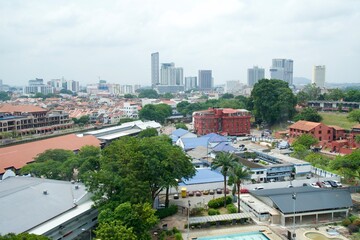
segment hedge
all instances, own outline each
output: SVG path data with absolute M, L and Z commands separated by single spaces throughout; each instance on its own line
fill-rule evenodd
M 219 215 L 220 214 L 219 210 L 211 208 L 209 208 L 208 212 L 209 216 L 215 215 Z
M 238 210 L 237 207 L 236 208 L 233 204 L 229 204 L 228 206 L 227 204 L 227 210 L 230 214 L 233 213 L 237 213 Z
M 222 198 L 217 198 L 213 199 L 208 202 L 208 207 L 210 208 L 214 208 L 216 209 L 221 207 L 224 206 L 224 197 L 220 197 Z M 227 196 L 226 200 L 226 204 L 228 204 L 232 203 L 232 200 L 231 196 Z
M 171 205 L 167 208 L 159 209 L 155 212 L 155 215 L 160 219 L 162 219 L 166 217 L 171 216 L 177 213 L 178 209 L 178 206 L 176 205 Z

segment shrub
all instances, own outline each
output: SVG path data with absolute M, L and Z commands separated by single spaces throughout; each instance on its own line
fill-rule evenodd
M 177 213 L 178 209 L 178 206 L 176 205 L 170 205 L 168 208 L 158 209 L 155 214 L 159 219 L 162 219 L 166 217 L 171 216 Z
M 347 218 L 342 221 L 342 225 L 347 227 L 348 226 L 351 224 L 351 220 L 348 218 Z
M 211 208 L 216 208 L 214 209 L 222 207 L 224 204 L 224 197 L 220 197 L 222 198 L 217 198 L 213 199 L 208 202 L 208 207 Z M 227 196 L 226 200 L 226 204 L 228 204 L 232 203 L 232 199 L 231 196 Z
M 164 240 L 166 237 L 166 232 L 164 231 L 162 231 L 159 237 L 160 240 Z
M 354 215 L 350 215 L 352 216 L 349 216 L 349 220 L 353 223 L 356 219 L 360 219 L 356 216 Z
M 175 227 L 174 226 L 172 230 L 174 234 L 179 233 L 181 232 Z
M 211 208 L 208 210 L 208 213 L 210 216 L 215 215 L 219 215 L 220 214 L 219 210 Z
M 178 232 L 173 236 L 175 236 L 175 240 L 183 240 L 182 236 L 180 232 Z
M 359 230 L 359 226 L 353 225 L 355 224 L 350 224 L 348 227 L 348 229 L 351 234 L 354 233 L 358 232 Z
M 200 215 L 200 213 L 205 209 L 201 207 L 194 207 L 196 208 L 191 208 L 190 214 L 191 216 L 195 216 Z
M 360 219 L 356 219 L 351 223 L 357 226 L 360 226 Z
M 227 204 L 227 209 L 228 213 L 237 213 L 237 209 L 238 211 L 237 206 L 236 208 L 233 204 L 229 204 L 228 206 Z

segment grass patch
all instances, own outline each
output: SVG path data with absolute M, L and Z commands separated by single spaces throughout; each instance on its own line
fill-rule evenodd
M 322 124 L 323 123 L 326 125 L 335 125 L 343 128 L 349 130 L 355 125 L 358 124 L 355 122 L 351 122 L 347 119 L 348 113 L 330 112 L 319 112 L 319 113 L 323 118 Z

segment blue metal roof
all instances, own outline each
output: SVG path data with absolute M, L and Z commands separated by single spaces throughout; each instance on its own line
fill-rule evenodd
M 218 144 L 217 144 L 212 150 L 216 152 L 232 152 L 236 151 L 236 148 L 232 146 L 231 145 L 230 143 L 226 142 L 222 142 Z
M 186 134 L 187 133 L 188 133 L 190 132 L 181 128 L 175 130 L 170 134 L 178 137 L 180 137 Z
M 211 143 L 220 142 L 227 142 L 229 141 L 228 138 L 215 133 L 212 133 L 205 135 L 200 138 L 205 138 L 209 139 L 210 144 Z
M 184 180 L 183 183 L 180 183 L 179 186 L 183 186 L 195 184 L 209 183 L 214 182 L 223 182 L 224 180 L 224 176 L 220 173 L 207 168 L 203 168 L 205 169 L 197 169 L 196 173 L 194 177 L 188 180 Z
M 182 141 L 184 145 L 184 150 L 188 150 L 193 149 L 199 146 L 207 147 L 208 143 L 208 138 L 183 138 Z

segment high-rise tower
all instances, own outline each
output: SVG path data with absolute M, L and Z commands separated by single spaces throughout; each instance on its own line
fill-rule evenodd
M 326 69 L 324 65 L 314 65 L 313 68 L 313 74 L 312 83 L 315 83 L 317 87 L 324 88 L 325 84 L 325 71 Z
M 157 52 L 151 54 L 151 84 L 153 88 L 157 85 L 159 84 L 159 53 Z
M 289 59 L 273 59 L 272 61 L 272 65 L 270 69 L 271 79 L 277 79 L 282 80 L 288 83 L 290 87 L 292 84 L 293 86 L 293 60 Z

